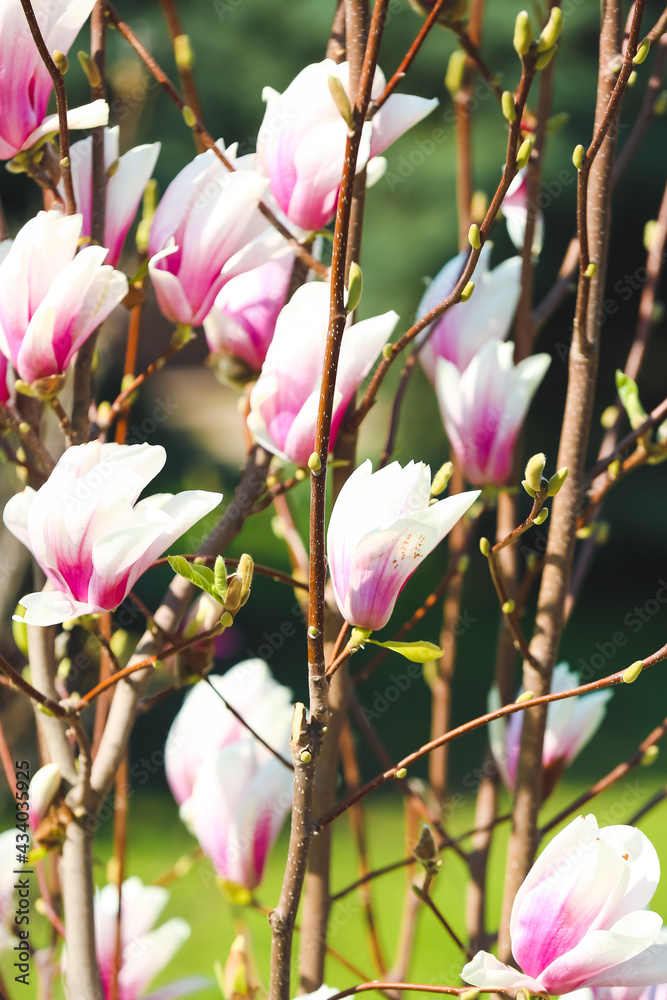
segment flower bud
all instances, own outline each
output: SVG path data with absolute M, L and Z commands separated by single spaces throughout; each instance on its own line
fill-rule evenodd
M 563 467 L 554 474 L 549 480 L 547 490 L 547 495 L 553 497 L 559 492 L 567 477 L 569 472 L 568 467 Z
M 459 302 L 467 302 L 471 297 L 474 291 L 475 287 L 475 282 L 471 280 L 466 285 L 462 291 L 460 297 Z
M 513 614 L 517 605 L 513 599 L 509 599 L 502 604 L 502 609 L 503 614 L 508 615 Z
M 633 58 L 633 65 L 639 65 L 643 63 L 647 57 L 650 50 L 650 38 L 645 38 L 640 44 L 634 57 Z
M 68 60 L 65 54 L 57 49 L 53 51 L 52 56 L 54 62 L 60 74 L 63 76 L 67 73 L 69 66 Z
M 525 10 L 519 12 L 516 18 L 514 31 L 513 44 L 516 51 L 520 56 L 525 56 L 530 50 L 533 39 L 533 28 L 529 13 Z
M 436 473 L 431 484 L 430 497 L 436 497 L 445 491 L 453 472 L 453 463 L 449 461 L 444 463 Z
M 445 87 L 453 98 L 461 88 L 463 81 L 463 77 L 465 68 L 466 56 L 462 50 L 456 49 L 451 55 L 449 60 L 445 77 Z
M 227 581 L 227 589 L 225 597 L 225 610 L 233 614 L 240 608 L 243 595 L 243 587 L 241 579 L 237 574 L 232 574 Z
M 327 81 L 329 91 L 338 111 L 350 130 L 354 128 L 354 117 L 349 97 L 342 82 L 339 77 L 330 74 Z
M 489 541 L 485 536 L 480 539 L 479 545 L 480 551 L 482 555 L 488 557 L 491 552 L 491 546 Z
M 546 123 L 546 132 L 551 134 L 557 132 L 568 124 L 570 120 L 570 115 L 566 112 L 559 112 L 549 118 Z
M 528 690 L 525 691 L 516 698 L 515 704 L 520 704 L 531 700 L 535 697 L 534 692 Z
M 553 48 L 558 40 L 562 31 L 563 23 L 563 14 L 560 7 L 555 6 L 551 8 L 549 19 L 538 40 L 538 52 L 543 53 Z
M 321 472 L 322 468 L 322 464 L 320 456 L 317 452 L 313 452 L 309 457 L 308 462 L 308 468 L 316 475 Z
M 534 519 L 533 523 L 537 526 L 541 526 L 545 522 L 547 518 L 549 513 L 548 508 L 545 507 L 540 510 Z
M 519 148 L 516 158 L 517 165 L 519 169 L 524 168 L 528 163 L 535 141 L 535 136 L 530 136 L 525 139 Z
M 422 829 L 419 841 L 413 849 L 413 853 L 416 858 L 423 862 L 432 862 L 436 860 L 438 856 L 438 849 L 431 830 L 426 823 Z
M 61 784 L 61 773 L 57 763 L 49 763 L 40 768 L 34 775 L 30 783 L 29 794 L 29 819 L 31 830 L 36 830 L 58 792 Z
M 659 747 L 654 744 L 646 749 L 640 761 L 641 766 L 649 766 L 654 763 L 659 755 Z
M 504 116 L 510 123 L 516 121 L 516 108 L 514 98 L 510 91 L 503 91 L 501 101 L 501 107 Z
M 79 51 L 77 55 L 82 68 L 92 89 L 96 89 L 102 86 L 102 78 L 96 62 L 89 54 L 84 51 Z
M 667 110 L 667 90 L 663 90 L 657 97 L 653 106 L 653 114 L 657 116 L 663 115 Z
M 546 455 L 543 453 L 537 453 L 529 459 L 525 469 L 525 480 L 536 494 L 541 491 L 541 483 L 542 475 L 546 462 Z
M 179 71 L 187 70 L 191 69 L 194 63 L 194 55 L 189 35 L 185 34 L 180 34 L 174 38 L 173 42 L 175 62 Z
M 577 170 L 581 170 L 584 163 L 585 157 L 585 149 L 583 145 L 579 144 L 575 147 L 573 152 L 572 159 L 574 165 Z
M 587 266 L 583 275 L 588 278 L 592 278 L 596 276 L 598 272 L 598 266 L 595 261 L 591 261 Z
M 195 114 L 192 108 L 185 104 L 181 110 L 182 116 L 184 121 L 188 127 L 192 128 L 196 125 L 197 119 Z
M 346 308 L 347 315 L 353 312 L 358 306 L 362 296 L 363 286 L 363 278 L 361 269 L 357 262 L 352 262 L 349 268 Z
M 481 248 L 481 236 L 479 228 L 474 222 L 470 227 L 468 233 L 468 240 L 472 248 L 476 250 Z
M 398 769 L 396 773 L 396 778 L 400 780 L 401 779 L 405 778 L 407 774 L 407 769 L 403 767 L 403 768 Z
M 624 671 L 622 676 L 624 683 L 629 684 L 637 680 L 640 675 L 643 671 L 643 660 L 637 660 Z
M 243 553 L 240 558 L 237 568 L 237 573 L 241 580 L 242 586 L 242 596 L 244 597 L 249 593 L 252 582 L 254 570 L 254 562 L 251 556 L 247 553 Z
M 549 63 L 555 54 L 556 50 L 556 45 L 546 51 L 539 54 L 535 62 L 535 68 L 539 71 L 543 70 Z

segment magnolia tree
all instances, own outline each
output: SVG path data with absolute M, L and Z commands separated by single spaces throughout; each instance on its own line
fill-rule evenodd
M 35 980 L 44 1000 L 64 989 L 71 1000 L 136 1000 L 191 933 L 179 916 L 155 926 L 170 893 L 125 874 L 128 741 L 155 702 L 190 686 L 165 742 L 166 777 L 181 814 L 231 901 L 255 906 L 268 855 L 288 814 L 291 834 L 280 857 L 282 887 L 262 931 L 271 947 L 270 977 L 256 973 L 244 935 L 201 960 L 198 975 L 152 991 L 153 1000 L 211 990 L 214 958 L 225 997 L 343 996 L 371 989 L 393 999 L 405 990 L 463 995 L 563 995 L 582 990 L 597 1000 L 635 1000 L 667 989 L 667 942 L 660 915 L 648 908 L 659 881 L 658 854 L 635 825 L 600 826 L 588 803 L 639 763 L 652 760 L 664 726 L 651 732 L 633 755 L 540 827 L 540 807 L 566 768 L 602 724 L 613 687 L 630 683 L 667 656 L 667 646 L 592 682 L 559 661 L 560 638 L 603 528 L 597 518 L 608 491 L 631 471 L 667 458 L 667 400 L 645 413 L 636 383 L 657 312 L 656 295 L 667 238 L 667 194 L 648 228 L 636 332 L 600 435 L 591 432 L 614 186 L 664 101 L 659 82 L 667 51 L 667 11 L 648 13 L 646 1 L 601 3 L 597 95 L 579 95 L 595 115 L 591 136 L 573 150 L 577 203 L 571 242 L 548 296 L 534 303 L 533 278 L 546 230 L 539 206 L 545 145 L 564 117 L 552 115 L 551 96 L 566 13 L 556 0 L 517 14 L 513 37 L 503 39 L 515 86 L 504 90 L 483 49 L 484 0 L 415 0 L 414 39 L 388 82 L 379 65 L 390 0 L 339 0 L 321 62 L 298 67 L 283 94 L 266 87 L 264 117 L 253 153 L 211 136 L 199 110 L 190 43 L 171 0 L 161 0 L 181 80 L 178 89 L 107 0 L 0 0 L 0 156 L 25 185 L 38 184 L 44 208 L 11 234 L 0 212 L 0 417 L 10 490 L 3 523 L 33 557 L 32 584 L 4 573 L 16 644 L 0 661 L 4 699 L 26 698 L 34 708 L 40 760 L 19 760 L 0 729 L 0 754 L 16 804 L 16 823 L 0 836 L 0 945 L 12 955 L 0 994 L 14 997 Z M 366 191 L 387 166 L 380 153 L 434 110 L 437 101 L 412 95 L 406 76 L 428 33 L 452 50 L 445 82 L 456 107 L 457 191 L 460 251 L 430 282 L 410 326 L 393 311 L 357 319 L 362 293 L 361 247 Z M 143 385 L 190 341 L 202 326 L 215 368 L 240 394 L 246 456 L 233 498 L 201 489 L 144 495 L 145 488 L 172 460 L 160 443 L 126 443 L 130 410 Z M 197 154 L 157 198 L 152 176 L 161 144 L 135 146 L 119 156 L 119 128 L 109 121 L 104 44 L 111 27 L 137 56 L 192 132 Z M 472 558 L 486 562 L 499 602 L 486 631 L 498 638 L 488 713 L 452 728 L 449 714 L 463 576 Z M 258 571 L 297 596 L 303 625 L 288 641 L 309 696 L 302 705 L 259 658 L 212 673 L 216 642 L 240 618 L 263 626 L 250 584 Z M 404 758 L 392 759 L 354 695 L 354 685 L 398 655 L 429 682 L 433 707 L 420 732 L 403 733 Z M 536 349 L 540 328 L 570 294 L 572 330 L 558 459 L 524 455 L 523 427 L 551 360 Z M 370 960 L 329 947 L 331 840 L 337 819 L 354 810 L 362 877 L 345 891 L 360 890 L 370 937 Z M 449 458 L 433 476 L 417 452 L 405 465 L 392 460 L 407 384 L 419 363 L 433 388 L 450 446 Z M 472 830 L 455 839 L 448 832 L 447 754 L 456 755 L 458 737 L 487 725 L 489 741 Z M 363 803 L 384 784 L 404 806 L 412 833 L 408 856 L 373 872 L 366 858 Z M 505 166 L 489 199 L 473 191 L 471 145 L 476 79 L 483 78 L 507 137 Z M 418 910 L 427 908 L 461 956 L 448 978 L 422 985 L 408 981 Z M 400 866 L 409 872 L 398 953 L 388 960 L 379 940 L 369 883 Z M 246 522 L 271 506 L 292 573 L 227 555 Z M 126 333 L 123 381 L 113 402 L 103 402 L 93 377 L 95 345 L 113 311 Z M 393 613 L 399 595 L 429 552 L 448 546 L 450 567 L 406 622 Z M 432 893 L 447 851 L 456 851 L 470 875 L 466 913 L 450 912 Z M 67 110 L 68 48 L 88 21 L 91 53 L 78 53 L 92 92 L 88 106 Z M 92 866 L 99 812 L 115 785 L 114 857 L 105 886 Z M 356 457 L 357 433 L 376 400 L 389 395 L 385 449 L 363 462 Z M 490 849 L 497 824 L 512 819 L 501 908 L 487 906 Z M 151 343 L 149 294 L 174 331 L 167 350 L 138 372 L 138 342 Z M 174 577 L 160 606 L 145 607 L 133 588 L 166 552 Z M 94 676 L 72 672 L 67 643 L 83 630 L 98 651 Z M 617 152 L 621 103 L 634 80 L 646 91 L 637 119 Z M 521 569 L 516 543 L 549 515 L 547 549 Z M 289 511 L 293 493 L 310 486 L 309 538 L 302 540 Z M 193 554 L 176 554 L 180 537 L 210 514 L 218 521 Z M 351 732 L 370 743 L 381 770 L 363 783 Z M 341 993 L 322 982 L 329 952 L 358 983 Z M 441 645 L 423 637 L 421 619 L 436 604 L 445 602 Z M 491 266 L 491 237 L 505 225 L 517 254 Z M 122 626 L 123 606 L 146 625 L 135 649 Z M 502 783 L 514 800 L 510 817 L 498 810 Z M 134 250 L 125 242 L 143 200 Z M 428 783 L 409 774 L 418 760 L 428 766 Z M 357 962 L 373 961 L 374 974 L 359 974 Z M 90 129 L 88 137 L 72 142 L 74 128 Z M 52 92 L 58 113 L 45 117 Z M 347 789 L 337 788 L 341 759 Z

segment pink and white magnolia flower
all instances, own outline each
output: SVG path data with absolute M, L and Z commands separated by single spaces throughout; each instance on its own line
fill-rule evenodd
M 229 172 L 212 151 L 208 150 L 197 156 L 171 182 L 159 204 L 152 222 L 149 239 L 149 271 L 160 311 L 174 323 L 196 326 L 204 321 L 224 284 L 234 276 L 256 267 L 277 255 L 275 240 L 262 240 L 268 223 L 256 209 L 268 186 L 267 179 L 249 168 Z M 289 245 L 282 239 L 283 249 L 287 253 Z
M 506 221 L 508 235 L 518 250 L 522 250 L 524 244 L 527 215 L 527 168 L 522 168 L 511 182 L 502 204 L 501 209 Z M 536 258 L 541 253 L 544 235 L 544 220 L 542 212 L 538 210 L 536 218 L 531 254 Z
M 188 977 L 146 994 L 146 989 L 158 973 L 165 967 L 191 934 L 190 926 L 179 917 L 173 917 L 154 930 L 154 925 L 169 899 L 169 892 L 163 887 L 143 884 L 139 878 L 133 877 L 123 881 L 121 896 L 121 927 L 122 961 L 118 979 L 118 1000 L 164 1000 L 193 994 L 212 984 L 202 977 Z M 94 904 L 96 955 L 105 996 L 109 1000 L 111 996 L 111 981 L 115 964 L 116 932 L 119 902 L 118 887 L 114 884 L 109 884 L 96 892 Z
M 492 340 L 485 343 L 462 373 L 452 362 L 439 358 L 436 364 L 436 390 L 445 427 L 451 444 L 471 483 L 479 486 L 504 483 L 511 472 L 515 443 L 532 399 L 550 364 L 550 357 L 546 354 L 536 354 L 515 365 L 513 361 L 514 343 Z
M 474 273 L 475 289 L 470 301 L 456 304 L 424 331 L 422 337 L 432 330 L 420 353 L 421 363 L 430 381 L 434 383 L 437 360 L 441 357 L 454 364 L 462 373 L 479 350 L 488 340 L 504 340 L 507 336 L 519 298 L 521 287 L 521 257 L 515 256 L 490 269 L 491 243 L 486 243 L 482 250 Z M 448 262 L 430 283 L 419 304 L 416 319 L 420 320 L 445 299 L 452 292 L 462 273 L 469 254 L 464 251 Z
M 664 983 L 667 979 L 667 944 L 657 941 L 663 924 L 659 914 L 645 910 L 659 882 L 660 868 L 656 851 L 646 836 L 634 827 L 619 825 L 599 828 L 595 816 L 577 817 L 548 844 L 529 872 L 514 900 L 510 925 L 513 955 L 523 973 L 506 965 L 487 952 L 479 952 L 460 974 L 465 982 L 477 987 L 499 989 L 514 993 L 523 986 L 531 993 L 559 995 L 584 987 L 641 986 Z
M 179 806 L 183 806 L 191 796 L 199 773 L 206 759 L 224 747 L 237 743 L 248 735 L 248 731 L 226 706 L 225 702 L 232 706 L 271 747 L 282 753 L 289 742 L 293 707 L 292 691 L 274 680 L 265 660 L 251 659 L 238 664 L 222 675 L 209 674 L 210 683 L 199 683 L 189 692 L 170 729 L 165 746 L 165 766 L 168 783 Z M 272 755 L 260 744 L 259 756 L 268 760 Z
M 208 315 L 203 322 L 207 344 L 212 353 L 230 356 L 245 363 L 252 372 L 258 372 L 261 368 L 274 333 L 277 318 L 286 301 L 295 258 L 294 253 L 290 252 L 233 278 L 220 291 Z
M 328 325 L 330 288 L 327 283 L 311 282 L 299 287 L 288 303 L 280 312 L 261 373 L 251 392 L 248 425 L 255 438 L 263 447 L 287 461 L 305 466 L 314 448 L 316 422 Z M 398 315 L 392 310 L 384 314 L 350 325 L 351 317 L 342 339 L 336 382 L 336 390 L 331 429 L 331 447 L 333 447 L 342 419 L 355 391 L 369 372 L 383 345 L 387 342 L 398 320 Z
M 343 618 L 352 625 L 369 630 L 381 629 L 389 620 L 400 592 L 421 562 L 448 533 L 479 496 L 479 491 L 459 493 L 429 505 L 431 481 L 430 467 L 412 461 L 404 468 L 395 462 L 373 474 L 371 462 L 367 459 L 348 479 L 341 490 L 332 511 L 327 536 L 328 561 L 335 599 Z
M 265 749 L 254 737 L 248 735 L 207 756 L 198 773 L 191 796 L 181 809 L 181 816 L 197 838 L 203 850 L 211 859 L 219 875 L 228 882 L 253 890 L 260 882 L 268 854 L 292 805 L 293 772 Z M 276 748 L 284 755 L 289 752 L 287 738 L 283 745 Z
M 76 253 L 82 225 L 82 215 L 64 216 L 59 210 L 39 213 L 22 228 L 0 264 L 0 351 L 12 364 L 20 378 L 30 383 L 42 378 L 65 372 L 76 351 L 127 294 L 128 284 L 124 274 L 103 263 L 108 251 L 100 246 L 88 246 Z
M 53 85 L 52 80 L 35 45 L 19 0 L 0 0 L 0 142 L 0 160 L 8 160 L 21 151 L 29 148 L 45 135 L 58 130 L 58 115 L 45 116 Z M 94 7 L 94 0 L 35 0 L 33 8 L 48 50 L 52 52 L 59 49 L 65 55 Z M 88 128 L 107 124 L 109 108 L 102 99 L 68 113 L 68 128 Z
M 544 793 L 545 798 L 551 791 L 564 770 L 578 755 L 594 736 L 604 719 L 608 702 L 613 692 L 608 689 L 586 695 L 553 702 L 548 705 L 546 728 L 543 747 Z M 489 725 L 489 737 L 491 749 L 506 787 L 511 791 L 514 787 L 518 763 L 522 728 L 523 712 L 493 720 Z M 570 670 L 567 663 L 560 663 L 553 670 L 551 693 L 566 691 L 580 684 L 578 672 Z M 489 712 L 494 711 L 502 705 L 498 689 L 494 685 L 489 697 Z
M 628 986 L 622 985 L 603 987 L 586 988 L 574 991 L 566 995 L 567 1000 L 667 1000 L 667 983 L 663 983 L 647 986 Z M 656 943 L 643 954 L 650 959 L 650 954 L 663 946 L 667 940 L 667 931 L 663 928 Z M 623 964 L 618 968 L 622 980 L 623 970 Z
M 160 142 L 136 146 L 119 157 L 119 127 L 105 129 L 104 144 L 104 163 L 108 176 L 106 187 L 104 244 L 108 249 L 106 261 L 113 266 L 117 265 L 127 233 L 133 221 L 145 188 L 151 177 L 161 146 Z M 92 221 L 92 136 L 72 144 L 70 151 L 71 170 L 77 209 L 83 217 L 82 230 L 84 235 L 90 236 Z M 115 164 L 115 170 L 110 170 Z
M 258 167 L 270 178 L 273 195 L 290 220 L 306 230 L 316 230 L 326 225 L 334 216 L 344 162 L 347 126 L 335 104 L 329 88 L 329 76 L 335 77 L 349 95 L 349 67 L 347 62 L 337 64 L 332 60 L 326 59 L 321 62 L 305 66 L 282 94 L 266 86 L 262 95 L 267 105 L 257 142 Z M 407 130 L 428 115 L 439 102 L 405 94 L 393 94 L 373 117 L 364 124 L 357 165 L 358 172 Z M 372 99 L 378 99 L 385 86 L 384 74 L 377 68 L 372 89 Z
M 139 577 L 166 548 L 221 502 L 222 494 L 195 490 L 176 494 L 159 494 L 137 501 L 143 489 L 159 472 L 167 459 L 164 447 L 145 444 L 128 446 L 94 441 L 67 449 L 39 491 L 28 487 L 10 499 L 3 512 L 4 525 L 32 552 L 54 589 L 22 597 L 26 624 L 51 625 L 85 614 L 113 610 L 123 601 Z

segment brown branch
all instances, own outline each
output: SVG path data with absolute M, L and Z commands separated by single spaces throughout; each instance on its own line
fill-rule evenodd
M 203 121 L 203 114 L 190 59 L 182 55 L 179 47 L 189 48 L 189 37 L 184 35 L 177 9 L 174 0 L 160 0 L 160 4 L 168 29 L 174 50 L 175 61 L 181 82 L 182 89 L 186 104 L 194 111 L 196 117 L 199 121 Z M 205 148 L 201 136 L 193 129 L 193 138 L 197 153 L 203 152 Z
M 553 701 L 557 701 L 604 689 L 624 683 L 624 669 L 599 680 L 562 692 L 551 693 L 518 703 L 509 704 L 452 729 L 441 737 L 424 745 L 404 758 L 395 765 L 368 782 L 328 813 L 315 821 L 313 829 L 318 830 L 330 823 L 349 808 L 352 804 L 389 781 L 397 778 L 397 772 L 402 771 L 429 754 L 438 747 L 486 725 L 490 722 L 502 717 L 539 706 L 546 706 Z M 642 661 L 644 670 L 667 658 L 667 644 Z

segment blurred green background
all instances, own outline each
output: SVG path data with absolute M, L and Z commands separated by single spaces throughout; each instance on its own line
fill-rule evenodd
M 402 90 L 440 99 L 439 109 L 388 150 L 388 173 L 368 195 L 362 257 L 365 289 L 361 317 L 394 308 L 401 316 L 398 333 L 409 327 L 425 284 L 458 249 L 455 207 L 455 147 L 450 98 L 442 83 L 455 38 L 439 28 L 431 33 Z M 665 519 L 666 466 L 642 469 L 613 490 L 601 516 L 611 524 L 609 543 L 600 550 L 563 639 L 561 658 L 600 677 L 654 651 L 665 642 L 665 610 L 655 597 L 667 577 Z M 299 0 L 280 5 L 264 0 L 191 0 L 180 12 L 196 54 L 195 70 L 208 131 L 251 152 L 263 114 L 262 87 L 284 88 L 305 64 L 323 58 L 333 4 Z M 137 438 L 166 444 L 169 458 L 157 488 L 221 487 L 229 503 L 238 478 L 240 423 L 235 394 L 200 365 L 206 353 L 202 336 L 139 397 L 131 419 Z M 567 111 L 570 123 L 548 139 L 544 164 L 545 244 L 535 278 L 537 301 L 551 288 L 574 226 L 573 146 L 590 138 L 594 105 L 599 8 L 595 0 L 568 0 L 555 80 L 553 112 Z M 591 460 L 602 439 L 597 417 L 614 399 L 613 372 L 624 363 L 633 335 L 640 293 L 633 275 L 644 265 L 643 229 L 656 216 L 665 180 L 667 136 L 663 118 L 652 121 L 642 146 L 615 193 L 607 291 L 620 308 L 605 321 Z M 173 695 L 144 716 L 132 739 L 132 762 L 155 761 L 149 780 L 135 781 L 131 803 L 128 872 L 151 882 L 194 846 L 166 789 L 160 755 L 180 698 Z M 163 142 L 156 172 L 161 191 L 193 155 L 191 137 L 179 114 L 115 32 L 108 33 L 112 123 L 121 125 L 121 150 L 142 141 Z M 192 923 L 193 935 L 161 979 L 210 970 L 214 958 L 225 960 L 238 920 L 249 922 L 264 983 L 268 967 L 268 929 L 261 915 L 233 912 L 217 891 L 208 862 L 201 862 L 175 885 L 167 915 L 181 914 Z M 578 760 L 547 813 L 632 753 L 641 739 L 667 715 L 667 676 L 659 666 L 634 686 L 615 691 L 604 727 Z M 290 590 L 258 577 L 250 602 L 240 615 L 219 670 L 251 654 L 267 657 L 277 678 L 305 697 L 305 633 L 281 642 L 280 625 L 298 622 Z M 452 719 L 457 724 L 483 711 L 493 670 L 498 605 L 482 558 L 474 553 L 464 590 Z M 536 348 L 553 354 L 552 366 L 536 398 L 527 427 L 526 455 L 544 449 L 553 472 L 567 375 L 562 349 L 570 337 L 573 297 L 569 298 L 541 333 Z M 395 458 L 403 462 L 415 457 L 437 467 L 447 458 L 447 447 L 433 391 L 419 371 L 409 387 Z M 429 695 L 421 678 L 396 702 L 378 712 L 377 729 L 397 759 L 428 739 Z M 504 162 L 507 125 L 483 83 L 474 117 L 475 187 L 492 195 Z M 488 0 L 482 47 L 485 60 L 511 90 L 518 81 L 519 65 L 510 40 L 520 0 Z M 391 792 L 374 796 L 368 808 L 371 863 L 378 865 L 400 858 L 406 850 L 400 800 Z M 479 731 L 453 746 L 450 757 L 452 791 L 464 797 L 450 824 L 455 833 L 471 826 L 476 769 L 484 762 L 485 734 Z M 419 982 L 453 982 L 461 963 L 454 947 L 426 912 L 411 976 Z M 601 822 L 624 822 L 666 778 L 661 760 L 594 804 Z M 124 1 L 117 8 L 177 84 L 168 35 L 157 2 Z M 335 910 L 333 945 L 371 974 L 358 900 L 353 894 Z M 268 513 L 249 521 L 229 555 L 250 551 L 257 561 L 289 569 Z M 379 62 L 388 77 L 417 32 L 420 22 L 407 4 L 394 0 Z M 667 358 L 664 318 L 655 328 L 639 383 L 646 410 L 664 399 Z M 0 193 L 13 233 L 40 205 L 40 194 L 25 177 L 0 171 Z M 436 585 L 448 561 L 444 545 L 424 563 L 399 601 L 393 621 L 397 628 Z M 396 872 L 376 886 L 381 935 L 390 955 L 395 944 L 405 875 Z M 434 895 L 459 932 L 463 932 L 464 881 L 460 862 L 449 854 Z M 391 390 L 401 370 L 397 364 L 361 439 L 360 457 L 376 458 L 384 442 Z M 101 346 L 97 398 L 113 398 L 119 387 L 120 343 L 111 336 Z M 405 661 L 390 658 L 359 690 L 361 704 L 376 711 Z M 333 884 L 336 889 L 357 875 L 350 836 L 345 819 L 337 825 Z M 4 714 L 17 755 L 33 754 L 30 715 L 14 699 Z M 140 358 L 146 364 L 164 347 L 171 331 L 153 308 L 148 308 Z M 650 55 L 622 106 L 620 140 L 622 145 L 638 111 L 654 57 Z M 269 907 L 277 900 L 286 840 L 283 834 L 258 895 Z M 489 902 L 491 927 L 497 924 L 505 830 L 496 837 L 496 867 Z M 154 608 L 170 577 L 159 569 L 144 577 L 137 591 Z M 88 100 L 85 80 L 75 57 L 67 79 L 70 105 Z M 642 824 L 664 857 L 665 810 L 661 807 Z M 100 885 L 111 850 L 108 821 L 95 844 Z M 308 497 L 305 483 L 291 494 L 294 517 L 305 531 Z M 549 523 L 526 536 L 521 556 L 543 551 Z M 494 233 L 496 263 L 514 253 L 500 221 Z M 435 642 L 439 629 L 439 608 L 424 618 L 419 635 Z M 354 982 L 349 973 L 329 964 L 326 981 L 342 988 Z M 371 777 L 379 768 L 362 741 L 358 745 L 364 777 Z M 660 16 L 662 4 L 647 3 L 647 28 Z M 155 425 L 155 406 L 167 410 L 168 420 Z M 431 133 L 442 128 L 446 139 L 432 145 Z M 665 888 L 655 904 L 667 916 Z M 195 534 L 181 542 L 182 551 L 192 551 Z M 490 514 L 481 526 L 484 534 L 494 531 Z M 136 263 L 128 252 L 125 270 L 132 275 Z M 4 488 L 17 488 L 8 471 Z M 557 182 L 563 170 L 573 183 Z

